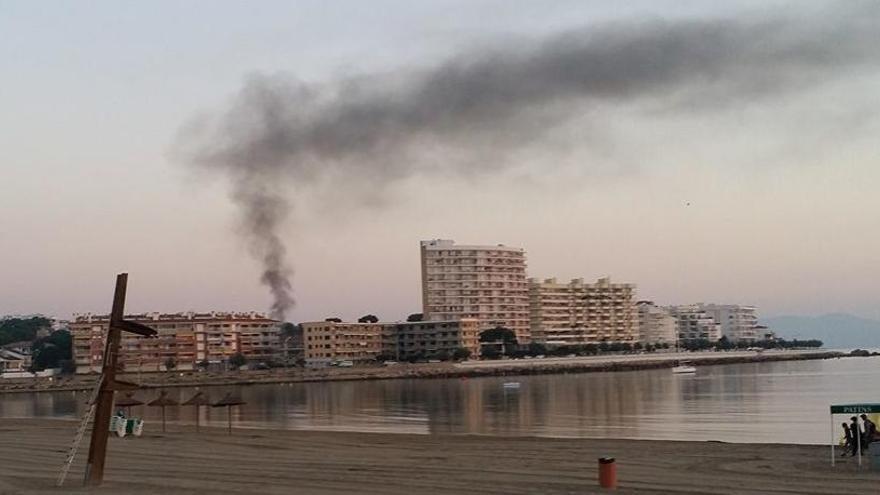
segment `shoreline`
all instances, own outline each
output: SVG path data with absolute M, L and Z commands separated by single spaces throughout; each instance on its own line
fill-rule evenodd
M 120 374 L 120 379 L 136 383 L 143 389 L 154 388 L 218 386 L 372 380 L 407 379 L 468 378 L 494 376 L 518 376 L 550 374 L 631 371 L 674 367 L 679 361 L 689 361 L 698 366 L 762 362 L 829 359 L 851 356 L 837 351 L 805 351 L 787 350 L 758 353 L 745 351 L 731 352 L 708 352 L 641 354 L 519 360 L 469 361 L 459 363 L 400 364 L 388 367 L 372 366 L 345 368 L 306 369 L 301 368 L 235 371 L 221 373 L 188 371 L 134 374 Z M 95 385 L 97 374 L 47 378 L 7 379 L 0 382 L 0 393 L 18 393 L 89 390 Z
M 56 489 L 54 482 L 76 428 L 77 421 L 35 420 L 4 420 L 0 429 L 0 492 L 13 494 L 62 493 L 210 493 L 317 494 L 528 494 L 607 493 L 597 487 L 597 458 L 605 456 L 616 457 L 620 494 L 654 495 L 679 493 L 728 495 L 741 493 L 790 494 L 872 493 L 880 481 L 880 472 L 857 467 L 853 458 L 844 458 L 832 469 L 828 446 L 773 444 L 740 444 L 708 442 L 455 435 L 234 429 L 230 437 L 223 428 L 203 427 L 198 435 L 191 426 L 169 424 L 167 433 L 161 433 L 151 424 L 140 438 L 110 438 L 105 485 L 97 490 L 80 487 L 89 442 L 85 438 L 64 486 Z

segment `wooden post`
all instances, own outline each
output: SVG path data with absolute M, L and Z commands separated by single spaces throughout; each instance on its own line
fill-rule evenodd
M 99 486 L 103 481 L 108 437 L 115 390 L 137 388 L 135 384 L 115 380 L 118 366 L 119 348 L 122 330 L 147 337 L 156 336 L 156 331 L 144 325 L 131 321 L 124 320 L 124 310 L 128 273 L 122 273 L 117 276 L 113 302 L 104 350 L 100 385 L 95 407 L 93 429 L 90 440 L 90 445 L 84 480 L 85 486 Z
M 231 406 L 227 406 L 228 416 L 228 435 L 231 435 L 232 431 L 231 412 Z
M 101 484 L 103 480 L 110 420 L 112 415 L 113 397 L 113 388 L 118 362 L 118 351 L 121 338 L 121 323 L 123 319 L 127 284 L 127 273 L 117 274 L 114 296 L 104 351 L 102 370 L 103 380 L 100 387 L 95 412 L 89 452 L 84 481 L 85 485 L 97 486 Z

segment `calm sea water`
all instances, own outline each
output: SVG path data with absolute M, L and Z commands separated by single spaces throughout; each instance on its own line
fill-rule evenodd
M 744 364 L 700 367 L 696 375 L 673 375 L 670 370 L 437 380 L 402 380 L 223 387 L 201 387 L 214 401 L 230 390 L 248 402 L 233 414 L 233 423 L 239 427 L 417 433 L 472 434 L 520 436 L 585 437 L 684 440 L 716 440 L 734 442 L 827 443 L 830 434 L 828 407 L 830 403 L 880 402 L 880 357 L 869 358 Z M 8 394 L 0 396 L 0 418 L 27 417 L 76 418 L 84 412 L 87 393 L 57 392 L 52 393 Z M 184 406 L 166 409 L 168 422 L 195 423 L 195 408 Z M 202 424 L 226 425 L 226 410 L 201 408 Z M 146 417 L 148 428 L 158 428 L 160 409 L 141 406 L 133 408 L 133 415 Z M 194 389 L 168 389 L 171 396 L 181 401 L 193 396 Z M 148 402 L 158 392 L 139 392 L 135 397 Z M 518 390 L 504 387 L 504 382 L 520 382 Z

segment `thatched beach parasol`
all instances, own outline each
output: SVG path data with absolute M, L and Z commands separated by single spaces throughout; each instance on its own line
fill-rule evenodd
M 196 393 L 193 397 L 182 403 L 182 405 L 186 405 L 195 406 L 196 432 L 200 431 L 199 430 L 200 422 L 200 407 L 210 405 L 210 401 L 204 393 L 200 391 Z
M 246 404 L 243 400 L 237 397 L 233 397 L 231 393 L 227 393 L 224 397 L 217 402 L 211 405 L 214 407 L 227 407 L 228 425 L 228 434 L 232 434 L 231 411 L 231 407 Z
M 147 405 L 153 407 L 161 407 L 162 415 L 162 432 L 166 432 L 166 417 L 165 408 L 168 406 L 177 406 L 179 402 L 169 397 L 166 391 L 161 391 L 159 397 L 148 403 Z
M 119 399 L 115 401 L 115 407 L 120 407 L 126 409 L 126 415 L 131 418 L 131 408 L 134 406 L 139 406 L 144 404 L 143 402 L 133 397 L 133 393 L 127 392 L 124 397 Z

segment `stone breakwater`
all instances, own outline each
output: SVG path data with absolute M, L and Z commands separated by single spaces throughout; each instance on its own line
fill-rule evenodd
M 787 351 L 763 353 L 743 352 L 719 352 L 621 355 L 613 356 L 556 358 L 521 360 L 477 361 L 457 363 L 401 364 L 390 366 L 369 366 L 346 368 L 304 369 L 300 368 L 219 372 L 204 372 L 182 371 L 123 375 L 121 379 L 137 383 L 146 388 L 182 387 L 338 381 L 401 379 L 461 378 L 547 374 L 626 371 L 670 368 L 685 360 L 699 366 L 759 362 L 825 359 L 847 357 L 844 353 L 829 351 Z M 35 379 L 7 379 L 0 382 L 0 393 L 86 390 L 94 387 L 97 375 L 76 375 L 78 376 Z

